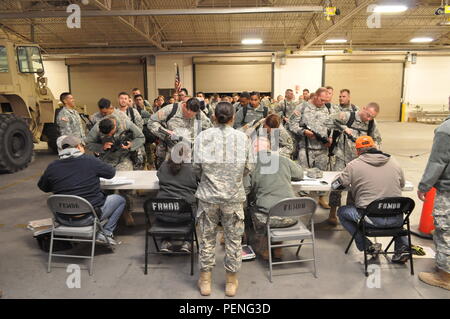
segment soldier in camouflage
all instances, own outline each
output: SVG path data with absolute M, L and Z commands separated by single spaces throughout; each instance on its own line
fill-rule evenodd
M 283 121 L 284 125 L 288 128 L 287 124 L 288 124 L 290 118 L 296 108 L 299 104 L 299 103 L 295 98 L 295 97 L 294 93 L 292 89 L 287 89 L 285 92 L 285 99 L 277 104 L 275 107 L 275 111 L 278 115 L 279 114 Z
M 217 104 L 215 111 L 215 117 L 218 125 L 199 134 L 195 141 L 194 150 L 194 169 L 201 179 L 196 193 L 199 203 L 197 218 L 200 231 L 199 237 L 200 245 L 199 257 L 201 273 L 198 284 L 201 295 L 209 295 L 211 290 L 211 272 L 215 264 L 215 250 L 218 224 L 220 221 L 224 229 L 225 245 L 225 255 L 224 264 L 226 271 L 226 287 L 225 292 L 227 296 L 234 296 L 238 287 L 237 273 L 240 269 L 242 261 L 241 241 L 244 230 L 244 217 L 243 204 L 246 199 L 243 181 L 244 176 L 250 172 L 253 166 L 249 140 L 245 134 L 232 128 L 234 117 L 234 109 L 231 103 L 222 102 Z
M 430 156 L 424 173 L 418 188 L 418 198 L 424 202 L 426 193 L 433 187 L 437 189 L 434 205 L 433 213 L 435 229 L 433 238 L 436 248 L 436 263 L 437 269 L 433 272 L 423 272 L 419 273 L 419 279 L 428 284 L 450 290 L 450 142 L 450 115 L 435 131 L 434 139 Z
M 251 92 L 250 95 L 250 104 L 245 107 L 239 107 L 239 109 L 236 113 L 235 121 L 233 127 L 236 129 L 240 129 L 244 131 L 251 126 L 256 122 L 266 117 L 269 111 L 267 107 L 263 106 L 260 102 L 260 96 L 258 92 Z
M 59 112 L 57 116 L 56 123 L 59 129 L 61 135 L 65 135 L 74 136 L 80 138 L 83 142 L 86 136 L 85 133 L 85 129 L 82 123 L 81 118 L 79 114 L 75 109 L 75 101 L 73 97 L 70 92 L 65 92 L 60 95 L 60 101 L 65 105 Z
M 99 122 L 107 116 L 111 115 L 115 117 L 117 121 L 118 127 L 123 130 L 124 130 L 125 127 L 125 123 L 128 119 L 128 117 L 122 112 L 114 107 L 111 103 L 111 101 L 105 98 L 101 98 L 98 102 L 98 104 L 99 112 L 94 113 L 90 118 L 90 119 L 93 124 L 94 125 Z
M 353 112 L 357 112 L 359 109 L 356 105 L 352 104 L 350 100 L 350 90 L 348 89 L 342 89 L 341 91 L 340 89 L 339 102 L 339 108 L 341 112 L 346 111 Z
M 157 169 L 166 158 L 166 156 L 170 150 L 168 145 L 164 142 L 167 138 L 160 130 L 160 128 L 172 136 L 177 136 L 181 137 L 186 141 L 192 144 L 196 136 L 203 130 L 212 127 L 212 123 L 203 112 L 200 111 L 200 104 L 199 100 L 195 98 L 191 98 L 186 102 L 171 104 L 166 106 L 151 116 L 147 126 L 152 133 L 161 140 L 156 149 L 157 163 Z
M 156 154 L 155 153 L 156 149 L 156 145 L 152 142 L 146 140 L 144 145 L 145 157 L 144 167 L 148 170 L 155 169 Z M 144 102 L 145 101 L 142 95 L 138 94 L 134 96 L 134 104 L 142 118 L 144 127 L 143 130 L 144 136 L 145 134 L 144 129 L 147 125 L 153 112 L 148 112 Z
M 378 103 L 372 102 L 359 111 L 355 112 L 343 111 L 331 115 L 331 121 L 327 123 L 328 127 L 338 132 L 344 132 L 339 135 L 335 135 L 334 157 L 332 171 L 343 171 L 348 163 L 357 157 L 356 149 L 354 140 L 361 136 L 371 136 L 380 149 L 382 140 L 375 119 L 378 114 L 380 109 Z M 327 220 L 331 225 L 337 225 L 338 221 L 336 216 L 337 208 L 341 206 L 341 191 L 332 191 L 330 194 L 330 214 Z M 351 201 L 348 198 L 348 203 Z
M 305 104 L 302 112 L 295 110 L 290 120 L 289 125 L 291 132 L 299 136 L 299 153 L 298 157 L 301 166 L 309 168 L 316 167 L 323 171 L 328 170 L 329 157 L 328 154 L 332 142 L 331 131 L 325 126 L 327 122 L 330 122 L 330 116 L 338 110 L 334 108 L 325 106 L 325 102 L 328 98 L 328 93 L 326 88 L 320 88 L 316 91 L 312 101 Z M 324 197 L 325 193 L 319 192 L 319 204 L 325 208 L 330 208 Z

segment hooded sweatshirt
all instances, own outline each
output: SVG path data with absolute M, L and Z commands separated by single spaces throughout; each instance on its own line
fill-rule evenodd
M 428 192 L 433 186 L 440 191 L 450 191 L 450 115 L 440 126 L 436 128 L 431 153 L 423 176 L 418 188 L 422 192 Z
M 389 155 L 373 149 L 360 155 L 359 157 L 348 163 L 343 172 L 333 181 L 332 186 L 335 190 L 340 186 L 345 187 L 349 187 L 353 198 L 355 199 L 355 207 L 364 209 L 373 201 L 385 197 L 393 197 L 402 196 L 402 189 L 405 184 L 404 174 L 401 168 L 395 160 Z

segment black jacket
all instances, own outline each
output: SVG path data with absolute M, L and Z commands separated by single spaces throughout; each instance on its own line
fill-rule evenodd
M 100 207 L 104 204 L 106 196 L 102 191 L 100 187 L 100 177 L 108 179 L 113 178 L 116 172 L 115 168 L 90 155 L 81 155 L 80 157 L 53 161 L 49 165 L 44 173 L 41 177 L 38 183 L 38 187 L 45 192 L 51 192 L 55 194 L 74 195 L 79 196 L 89 201 L 95 207 Z

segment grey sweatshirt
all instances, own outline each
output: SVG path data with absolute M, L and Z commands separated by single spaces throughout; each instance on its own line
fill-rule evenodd
M 348 163 L 343 172 L 335 178 L 332 184 L 332 188 L 337 189 L 337 186 L 349 187 L 357 208 L 365 208 L 374 200 L 384 197 L 393 197 L 402 196 L 402 189 L 405 184 L 404 174 L 401 168 L 395 160 L 388 155 L 375 150 L 374 152 L 363 153 L 359 157 Z
M 426 192 L 430 190 L 433 186 L 440 191 L 450 191 L 450 119 L 450 115 L 440 126 L 436 128 L 431 153 L 424 173 L 418 187 L 419 191 Z

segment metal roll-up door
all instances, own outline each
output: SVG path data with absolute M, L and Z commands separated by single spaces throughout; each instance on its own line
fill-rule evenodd
M 97 103 L 99 99 L 103 97 L 109 99 L 115 107 L 117 104 L 117 97 L 119 92 L 124 91 L 130 94 L 132 89 L 136 87 L 141 89 L 141 93 L 144 93 L 144 66 L 139 59 L 121 60 L 114 61 L 102 60 L 74 60 L 66 61 L 69 66 L 70 82 L 71 91 L 76 101 L 77 107 L 86 105 L 88 114 L 97 113 Z
M 359 106 L 363 106 L 370 102 L 377 102 L 380 106 L 380 112 L 376 120 L 398 121 L 400 115 L 404 66 L 403 61 L 399 60 L 380 61 L 374 60 L 372 61 L 326 61 L 325 70 L 325 85 L 331 85 L 334 89 L 334 95 L 333 102 L 338 103 L 339 90 L 346 88 L 351 91 L 351 102 Z

